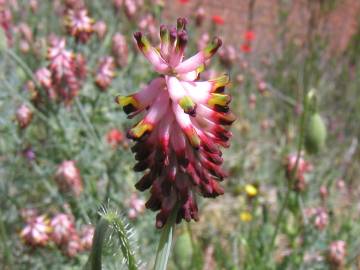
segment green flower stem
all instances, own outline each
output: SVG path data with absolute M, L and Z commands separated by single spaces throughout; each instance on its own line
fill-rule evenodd
M 288 184 L 286 194 L 279 212 L 275 223 L 275 230 L 270 242 L 270 244 L 269 251 L 273 250 L 276 238 L 277 235 L 280 227 L 280 224 L 282 220 L 286 206 L 287 206 L 289 197 L 290 197 L 291 189 L 290 185 L 296 174 L 296 172 L 298 168 L 298 164 L 300 159 L 301 153 L 303 146 L 305 130 L 305 121 L 307 116 L 308 104 L 307 100 L 306 95 L 304 95 L 303 102 L 303 106 L 304 110 L 301 116 L 299 123 L 299 139 L 297 149 L 297 155 L 295 165 L 291 172 L 290 179 L 290 184 Z
M 170 256 L 172 242 L 175 229 L 175 223 L 177 212 L 177 211 L 173 210 L 173 211 L 167 222 L 162 230 L 162 232 L 157 251 L 155 263 L 154 270 L 166 270 L 167 266 L 168 260 Z
M 109 229 L 110 222 L 105 218 L 104 217 L 99 220 L 99 221 L 96 227 L 95 233 L 94 235 L 91 253 L 89 257 L 89 259 L 85 267 L 85 270 L 101 270 L 102 268 L 102 250 L 107 230 Z

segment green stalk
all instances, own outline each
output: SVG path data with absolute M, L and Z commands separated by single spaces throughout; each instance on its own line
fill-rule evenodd
M 290 178 L 290 182 L 292 182 L 293 181 L 296 174 L 297 168 L 298 170 L 298 165 L 300 158 L 303 145 L 305 130 L 305 122 L 307 115 L 308 108 L 307 95 L 304 95 L 303 104 L 304 111 L 303 112 L 300 119 L 299 124 L 299 139 L 297 147 L 297 155 L 295 165 L 291 172 Z M 275 242 L 280 226 L 284 213 L 286 207 L 290 196 L 291 190 L 289 185 L 288 185 L 285 197 L 282 204 L 281 208 L 276 219 L 275 228 L 275 230 L 270 242 L 270 246 L 269 251 L 273 249 L 274 247 Z
M 110 223 L 109 222 L 106 218 L 102 217 L 98 223 L 96 227 L 95 233 L 94 235 L 91 253 L 89 257 L 88 261 L 84 269 L 89 270 L 101 270 L 102 268 L 102 250 L 105 238 L 106 233 L 109 228 Z
M 155 263 L 154 268 L 154 270 L 166 270 L 167 266 L 168 260 L 170 256 L 172 242 L 175 229 L 175 223 L 177 212 L 177 211 L 173 210 L 173 211 L 167 222 L 162 230 L 162 232 L 157 251 Z

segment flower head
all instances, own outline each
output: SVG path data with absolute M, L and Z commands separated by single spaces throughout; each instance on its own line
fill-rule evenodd
M 110 85 L 115 75 L 115 65 L 114 60 L 112 57 L 108 56 L 100 59 L 99 66 L 96 73 L 95 84 L 103 91 L 105 91 Z
M 93 25 L 94 21 L 87 15 L 87 10 L 85 9 L 70 9 L 66 17 L 65 22 L 68 33 L 72 36 L 78 41 L 82 43 L 86 43 L 90 37 L 93 32 Z
M 126 39 L 121 33 L 117 33 L 113 36 L 112 41 L 112 54 L 114 57 L 116 61 L 117 66 L 122 67 L 126 66 L 128 61 L 128 46 L 126 40 Z
M 25 128 L 31 123 L 32 117 L 32 112 L 28 106 L 24 104 L 21 104 L 16 111 L 16 119 L 20 128 L 24 129 Z
M 287 157 L 286 162 L 286 173 L 287 177 L 291 180 L 291 176 L 294 175 L 294 181 L 295 179 L 294 187 L 296 190 L 303 191 L 306 187 L 305 174 L 311 171 L 313 167 L 311 163 L 305 160 L 302 154 L 298 157 L 297 154 L 291 154 Z M 295 173 L 292 171 L 296 169 Z
M 106 139 L 108 144 L 112 146 L 111 147 L 115 148 L 124 140 L 124 136 L 122 132 L 118 129 L 116 128 L 114 128 L 110 130 L 109 131 L 106 135 Z
M 81 194 L 83 187 L 82 181 L 79 169 L 76 166 L 76 162 L 72 160 L 66 160 L 61 163 L 58 167 L 55 175 L 55 179 L 58 185 L 60 190 L 63 192 L 69 192 L 69 191 L 73 193 L 77 196 Z
M 64 244 L 68 242 L 70 238 L 71 234 L 75 233 L 75 229 L 74 218 L 68 214 L 62 213 L 58 213 L 52 218 L 50 223 L 53 230 L 51 234 L 51 237 L 54 242 L 58 245 Z
M 45 216 L 41 215 L 27 220 L 27 224 L 23 229 L 20 234 L 20 236 L 25 243 L 29 245 L 36 246 L 43 246 L 47 244 L 50 238 L 51 228 L 49 219 Z
M 51 78 L 52 88 L 50 89 L 44 88 L 49 91 L 49 97 L 54 100 L 58 95 L 64 100 L 66 104 L 69 104 L 71 101 L 79 92 L 82 80 L 86 77 L 86 62 L 84 57 L 79 54 L 75 55 L 70 51 L 66 50 L 66 46 L 65 39 L 59 39 L 55 37 L 51 41 L 51 45 L 48 51 L 48 58 L 50 62 L 48 68 L 51 74 Z M 45 79 L 48 74 L 44 69 L 42 76 L 43 81 L 40 81 L 40 83 L 48 82 Z
M 155 211 L 160 211 L 156 218 L 156 225 L 159 229 L 164 226 L 171 212 L 177 211 L 177 221 L 194 219 L 198 221 L 198 210 L 196 200 L 196 193 L 200 193 L 206 197 L 215 197 L 224 193 L 224 189 L 218 184 L 227 174 L 220 168 L 223 161 L 219 146 L 228 147 L 231 134 L 228 128 L 235 119 L 228 106 L 231 100 L 230 96 L 224 93 L 224 88 L 229 82 L 228 76 L 224 75 L 208 81 L 197 81 L 199 73 L 204 69 L 204 63 L 213 56 L 221 45 L 221 39 L 215 38 L 202 50 L 184 61 L 184 53 L 188 38 L 185 18 L 178 18 L 177 27 L 160 26 L 161 45 L 159 49 L 154 48 L 145 36 L 140 32 L 134 34 L 138 47 L 160 76 L 151 81 L 144 89 L 132 95 L 126 96 L 117 96 L 116 101 L 131 118 L 144 111 L 146 116 L 129 130 L 127 136 L 138 142 L 132 148 L 138 163 L 134 166 L 135 171 L 147 171 L 140 181 L 135 185 L 138 190 L 143 191 L 151 187 L 149 199 L 146 203 L 146 207 Z
M 334 269 L 340 269 L 340 267 L 344 265 L 346 257 L 346 242 L 342 240 L 338 240 L 331 243 L 328 250 L 328 260 L 331 265 L 334 266 Z
M 90 225 L 87 225 L 83 227 L 80 232 L 80 241 L 82 249 L 83 250 L 90 250 L 92 246 L 93 237 L 95 232 L 95 230 L 94 226 Z

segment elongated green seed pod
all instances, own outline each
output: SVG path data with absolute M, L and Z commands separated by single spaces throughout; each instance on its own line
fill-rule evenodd
M 193 252 L 190 234 L 187 232 L 183 233 L 177 237 L 174 248 L 174 257 L 176 265 L 180 270 L 190 269 L 191 265 Z
M 306 127 L 305 142 L 305 147 L 307 152 L 311 154 L 315 154 L 319 152 L 325 145 L 327 134 L 327 132 L 325 124 L 322 118 L 318 113 L 313 113 L 315 114 L 310 115 L 308 119 L 308 122 Z

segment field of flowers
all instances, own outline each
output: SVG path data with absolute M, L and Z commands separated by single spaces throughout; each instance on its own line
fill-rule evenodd
M 0 0 L 0 269 L 167 269 L 172 270 L 259 269 L 337 269 L 360 269 L 360 124 L 360 20 L 345 49 L 337 50 L 330 48 L 328 37 L 315 30 L 323 17 L 342 5 L 343 0 L 309 0 L 310 19 L 302 24 L 307 34 L 301 39 L 291 36 L 291 24 L 285 23 L 295 0 L 279 0 L 278 23 L 275 33 L 279 50 L 257 52 L 255 43 L 268 42 L 257 31 L 253 9 L 260 0 L 242 0 L 249 6 L 245 31 L 236 34 L 238 43 L 229 42 L 235 38 L 221 35 L 231 28 L 226 17 L 205 5 L 212 1 L 108 0 Z M 168 6 L 186 7 L 190 2 L 196 2 L 185 17 L 181 17 Z

